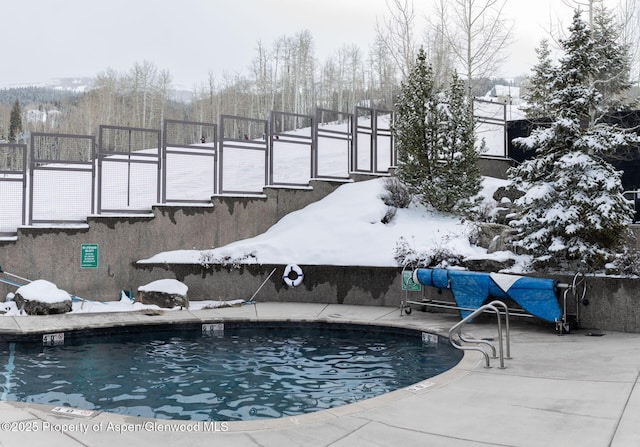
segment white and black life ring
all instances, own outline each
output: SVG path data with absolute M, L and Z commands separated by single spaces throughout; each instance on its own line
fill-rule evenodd
M 283 275 L 283 280 L 287 286 L 292 287 L 296 287 L 300 285 L 304 279 L 304 275 L 302 269 L 298 265 L 292 264 L 288 264 L 285 269 Z

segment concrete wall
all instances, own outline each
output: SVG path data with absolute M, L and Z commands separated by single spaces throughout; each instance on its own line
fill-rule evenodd
M 285 265 L 244 265 L 239 268 L 218 266 L 212 268 L 190 265 L 138 265 L 138 277 L 147 282 L 163 278 L 175 278 L 189 286 L 188 294 L 191 300 L 217 300 L 248 299 L 252 297 L 275 267 L 275 272 L 260 290 L 255 301 L 296 302 L 304 302 L 340 304 L 398 306 L 402 298 L 401 287 L 401 269 L 377 267 L 300 265 L 304 273 L 304 281 L 300 286 L 293 288 L 287 287 L 282 280 Z
M 255 299 L 259 302 L 306 302 L 336 304 L 399 306 L 407 294 L 402 289 L 402 270 L 398 268 L 300 265 L 304 273 L 304 282 L 296 288 L 289 288 L 281 281 L 285 265 L 251 265 L 238 268 L 217 266 L 213 268 L 189 265 L 138 265 L 137 269 L 142 271 L 137 276 L 146 283 L 161 278 L 175 278 L 188 285 L 190 300 L 213 300 L 250 299 L 275 267 L 275 272 L 259 292 Z M 640 332 L 640 279 L 588 276 L 586 280 L 588 305 L 577 303 L 580 325 L 583 329 L 634 332 Z M 450 291 L 424 287 L 424 296 L 428 299 L 454 302 Z M 539 275 L 571 285 L 573 276 L 564 275 Z M 576 300 L 569 294 L 567 310 L 570 316 L 576 315 Z M 409 292 L 408 299 L 420 302 L 422 292 Z M 549 322 L 550 331 L 555 327 Z
M 77 227 L 23 227 L 18 229 L 17 240 L 0 240 L 0 264 L 5 271 L 31 279 L 45 279 L 54 283 L 60 288 L 78 296 L 101 300 L 117 299 L 120 290 L 135 289 L 146 282 L 138 277 L 140 271 L 132 267 L 135 262 L 163 251 L 182 249 L 205 249 L 224 245 L 237 240 L 261 234 L 287 214 L 319 200 L 339 187 L 343 183 L 330 181 L 312 181 L 310 188 L 265 188 L 263 197 L 236 197 L 216 196 L 212 198 L 212 207 L 155 206 L 149 216 L 93 216 L 88 218 L 88 225 Z M 82 244 L 99 244 L 98 268 L 83 269 L 80 265 Z M 0 283 L 0 298 L 16 288 Z
M 503 179 L 507 179 L 507 169 L 513 166 L 513 161 L 509 159 L 497 158 L 490 158 L 481 158 L 479 161 L 479 165 L 482 175 Z
M 586 297 L 588 301 L 588 305 L 578 304 L 578 313 L 582 327 L 603 330 L 609 330 L 639 333 L 640 331 L 640 278 L 625 278 L 594 276 L 586 276 L 587 290 Z M 571 283 L 572 277 L 566 276 L 556 276 L 555 278 L 562 282 Z M 573 303 L 569 303 L 569 309 L 573 310 Z

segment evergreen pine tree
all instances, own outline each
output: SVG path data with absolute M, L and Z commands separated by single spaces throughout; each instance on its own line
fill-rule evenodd
M 480 155 L 475 147 L 475 136 L 470 111 L 471 103 L 465 95 L 465 84 L 454 74 L 449 91 L 437 92 L 432 68 L 427 64 L 424 49 L 419 49 L 416 64 L 403 84 L 396 106 L 396 115 L 394 127 L 394 136 L 399 160 L 397 174 L 399 179 L 425 204 L 433 206 L 438 211 L 467 213 L 473 202 L 470 198 L 479 192 L 481 179 L 477 162 Z
M 514 185 L 526 193 L 515 202 L 521 208 L 521 217 L 511 223 L 519 231 L 519 240 L 515 243 L 530 252 L 543 264 L 554 259 L 558 261 L 582 261 L 593 267 L 600 267 L 613 257 L 622 240 L 626 226 L 632 216 L 632 210 L 622 195 L 621 176 L 600 156 L 638 141 L 635 135 L 602 122 L 593 122 L 594 111 L 600 113 L 608 107 L 594 81 L 607 65 L 599 61 L 602 42 L 598 42 L 576 11 L 567 40 L 560 41 L 564 52 L 550 87 L 549 115 L 552 119 L 551 126 L 534 130 L 530 137 L 518 139 L 513 142 L 529 149 L 535 149 L 536 157 L 510 170 L 509 175 Z
M 23 129 L 22 122 L 22 114 L 20 105 L 17 99 L 14 104 L 10 113 L 10 118 L 8 139 L 9 143 L 16 143 L 17 138 Z
M 396 148 L 398 156 L 398 165 L 397 176 L 409 189 L 414 194 L 423 194 L 425 179 L 431 178 L 437 157 L 438 133 L 434 126 L 434 115 L 440 112 L 433 107 L 435 97 L 433 74 L 431 67 L 427 65 L 425 53 L 422 48 L 418 52 L 416 63 L 407 77 L 402 83 L 402 89 L 396 105 L 396 113 L 393 128 Z
M 550 116 L 549 106 L 550 98 L 549 99 L 550 91 L 549 86 L 554 78 L 554 67 L 551 58 L 551 53 L 548 40 L 544 39 L 540 43 L 539 47 L 535 50 L 537 55 L 538 61 L 532 69 L 533 74 L 528 80 L 528 86 L 522 98 L 525 102 L 521 108 L 524 112 L 526 117 L 531 120 Z
M 449 88 L 444 95 L 447 117 L 443 124 L 444 144 L 442 148 L 444 158 L 448 159 L 447 163 L 442 164 L 443 170 L 442 175 L 443 181 L 444 201 L 442 209 L 447 210 L 459 211 L 463 214 L 467 213 L 476 203 L 475 199 L 481 188 L 481 175 L 479 165 L 480 150 L 476 146 L 476 138 L 473 119 L 468 118 L 473 116 L 472 103 L 466 94 L 466 86 L 464 81 L 459 78 L 454 70 Z M 485 147 L 483 142 L 481 148 Z
M 615 18 L 609 10 L 602 5 L 595 11 L 592 33 L 592 38 L 595 44 L 596 57 L 593 59 L 596 64 L 596 73 L 592 79 L 592 84 L 602 95 L 606 108 L 605 112 L 618 111 L 623 109 L 628 101 L 625 95 L 632 86 L 630 79 L 630 63 L 629 48 L 619 43 L 619 27 Z M 593 116 L 594 121 L 602 116 Z

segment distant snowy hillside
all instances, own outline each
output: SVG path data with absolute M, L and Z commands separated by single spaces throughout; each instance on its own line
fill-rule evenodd
M 91 88 L 95 82 L 95 78 L 82 77 L 77 78 L 56 78 L 45 81 L 30 83 L 8 84 L 0 85 L 0 88 L 5 89 L 15 89 L 33 87 L 45 88 L 76 93 L 81 93 Z
M 76 78 L 56 78 L 38 82 L 29 82 L 13 84 L 0 84 L 0 102 L 4 102 L 1 99 L 3 91 L 6 93 L 16 89 L 27 89 L 32 88 L 52 90 L 63 93 L 66 92 L 72 94 L 81 94 L 91 90 L 95 85 L 95 78 L 91 77 L 78 77 Z M 190 102 L 193 98 L 193 91 L 184 86 L 175 86 L 172 90 L 172 96 L 174 100 L 182 102 Z M 12 102 L 16 99 L 13 99 L 9 102 Z

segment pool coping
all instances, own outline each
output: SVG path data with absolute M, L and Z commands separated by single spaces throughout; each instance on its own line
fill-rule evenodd
M 36 337 L 46 334 L 65 332 L 106 330 L 113 332 L 120 328 L 163 326 L 231 322 L 296 322 L 331 323 L 399 328 L 431 333 L 448 339 L 447 330 L 439 325 L 433 326 L 433 319 L 426 321 L 408 316 L 402 317 L 398 308 L 310 303 L 257 303 L 238 307 L 198 310 L 174 310 L 95 313 L 76 313 L 61 315 L 37 316 L 0 316 L 0 339 L 9 340 L 27 337 Z M 224 422 L 225 431 L 244 432 L 274 429 L 333 421 L 337 418 L 356 414 L 393 403 L 440 388 L 468 374 L 479 366 L 484 357 L 478 352 L 464 351 L 461 360 L 452 368 L 429 379 L 417 380 L 415 384 L 371 398 L 342 406 L 301 415 L 270 419 Z M 158 419 L 122 415 L 100 410 L 90 410 L 90 415 L 68 413 L 62 415 L 57 407 L 40 404 L 7 401 L 2 403 L 18 408 L 36 410 L 47 413 L 49 417 L 77 418 L 81 420 L 102 422 L 125 419 L 127 424 L 142 425 L 149 423 L 164 425 L 180 424 L 201 426 L 201 422 L 193 421 Z

